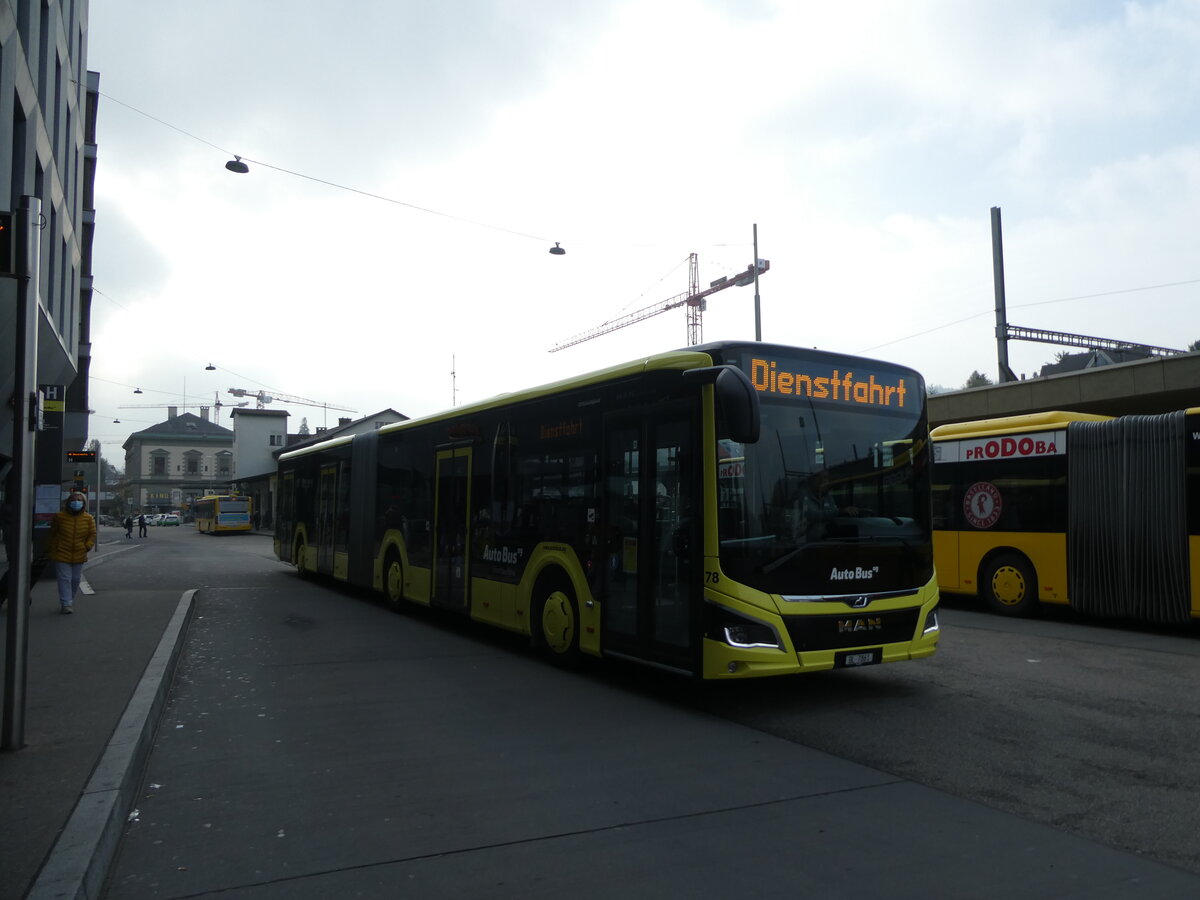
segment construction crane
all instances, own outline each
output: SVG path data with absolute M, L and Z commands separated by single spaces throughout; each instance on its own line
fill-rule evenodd
M 203 410 L 211 407 L 216 410 L 215 416 L 219 417 L 221 408 L 225 406 L 248 407 L 250 400 L 235 404 L 223 404 L 219 398 L 219 393 L 214 392 L 215 401 L 211 404 L 202 402 L 192 403 L 183 402 L 152 404 L 128 404 L 119 406 L 120 409 L 154 408 L 161 409 L 180 409 L 185 411 L 191 407 Z
M 758 259 L 743 272 L 732 278 L 725 276 L 714 281 L 703 291 L 699 290 L 698 259 L 696 252 L 689 256 L 689 290 L 664 301 L 656 303 L 619 318 L 611 320 L 589 330 L 578 334 L 552 347 L 549 352 L 555 352 L 600 336 L 679 307 L 687 305 L 687 337 L 689 347 L 702 343 L 702 314 L 706 307 L 706 298 L 726 288 L 753 284 L 756 276 L 769 270 L 770 260 Z
M 286 404 L 312 406 L 330 410 L 356 412 L 356 410 L 280 393 L 269 393 L 265 391 L 256 391 L 238 388 L 229 388 L 227 392 L 236 397 L 246 397 L 256 401 L 256 408 L 262 409 L 268 404 L 277 400 Z

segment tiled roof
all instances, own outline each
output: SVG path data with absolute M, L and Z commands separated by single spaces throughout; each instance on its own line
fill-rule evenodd
M 200 437 L 206 437 L 232 439 L 234 434 L 232 430 L 203 419 L 192 413 L 184 412 L 166 421 L 130 435 L 130 438 L 175 437 L 192 439 Z

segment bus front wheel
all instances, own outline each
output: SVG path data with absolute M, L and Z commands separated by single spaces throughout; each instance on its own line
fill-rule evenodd
M 579 657 L 579 613 L 573 590 L 566 584 L 556 582 L 546 585 L 539 593 L 532 620 L 534 645 L 556 663 L 573 664 Z
M 1007 552 L 997 556 L 988 562 L 981 574 L 980 583 L 985 599 L 992 610 L 1003 615 L 1016 616 L 1029 616 L 1036 612 L 1038 604 L 1038 587 L 1034 569 L 1023 556 Z

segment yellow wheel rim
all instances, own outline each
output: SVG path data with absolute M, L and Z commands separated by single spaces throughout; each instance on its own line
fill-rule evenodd
M 1000 604 L 1007 606 L 1017 606 L 1026 599 L 1027 587 L 1024 577 L 1020 570 L 1012 566 L 1001 566 L 994 574 L 991 581 L 992 594 Z
M 542 611 L 542 632 L 547 645 L 553 652 L 561 654 L 570 650 L 573 644 L 576 626 L 574 608 L 568 596 L 560 591 L 555 591 L 547 598 Z
M 402 596 L 402 585 L 401 568 L 398 562 L 393 561 L 388 567 L 386 575 L 386 589 L 389 602 L 394 603 L 399 603 Z

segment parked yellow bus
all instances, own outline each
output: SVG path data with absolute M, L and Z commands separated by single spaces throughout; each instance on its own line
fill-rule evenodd
M 627 659 L 699 678 L 740 678 L 860 666 L 931 656 L 940 638 L 930 530 L 928 429 L 923 379 L 911 369 L 861 358 L 778 345 L 728 342 L 665 353 L 571 379 L 281 454 L 274 536 L 277 555 L 306 575 L 316 573 L 376 590 L 394 606 L 434 606 L 525 635 L 553 660 L 569 661 L 581 654 Z
M 250 532 L 252 528 L 252 502 L 250 497 L 234 494 L 205 495 L 195 501 L 193 509 L 198 532 L 203 533 L 216 534 Z
M 1113 417 L 1067 412 L 1050 412 L 945 425 L 932 430 L 934 457 L 933 497 L 934 549 L 940 587 L 944 592 L 977 594 L 996 612 L 1011 615 L 1032 615 L 1040 603 L 1061 604 L 1097 617 L 1179 624 L 1200 617 L 1200 407 L 1162 415 Z

